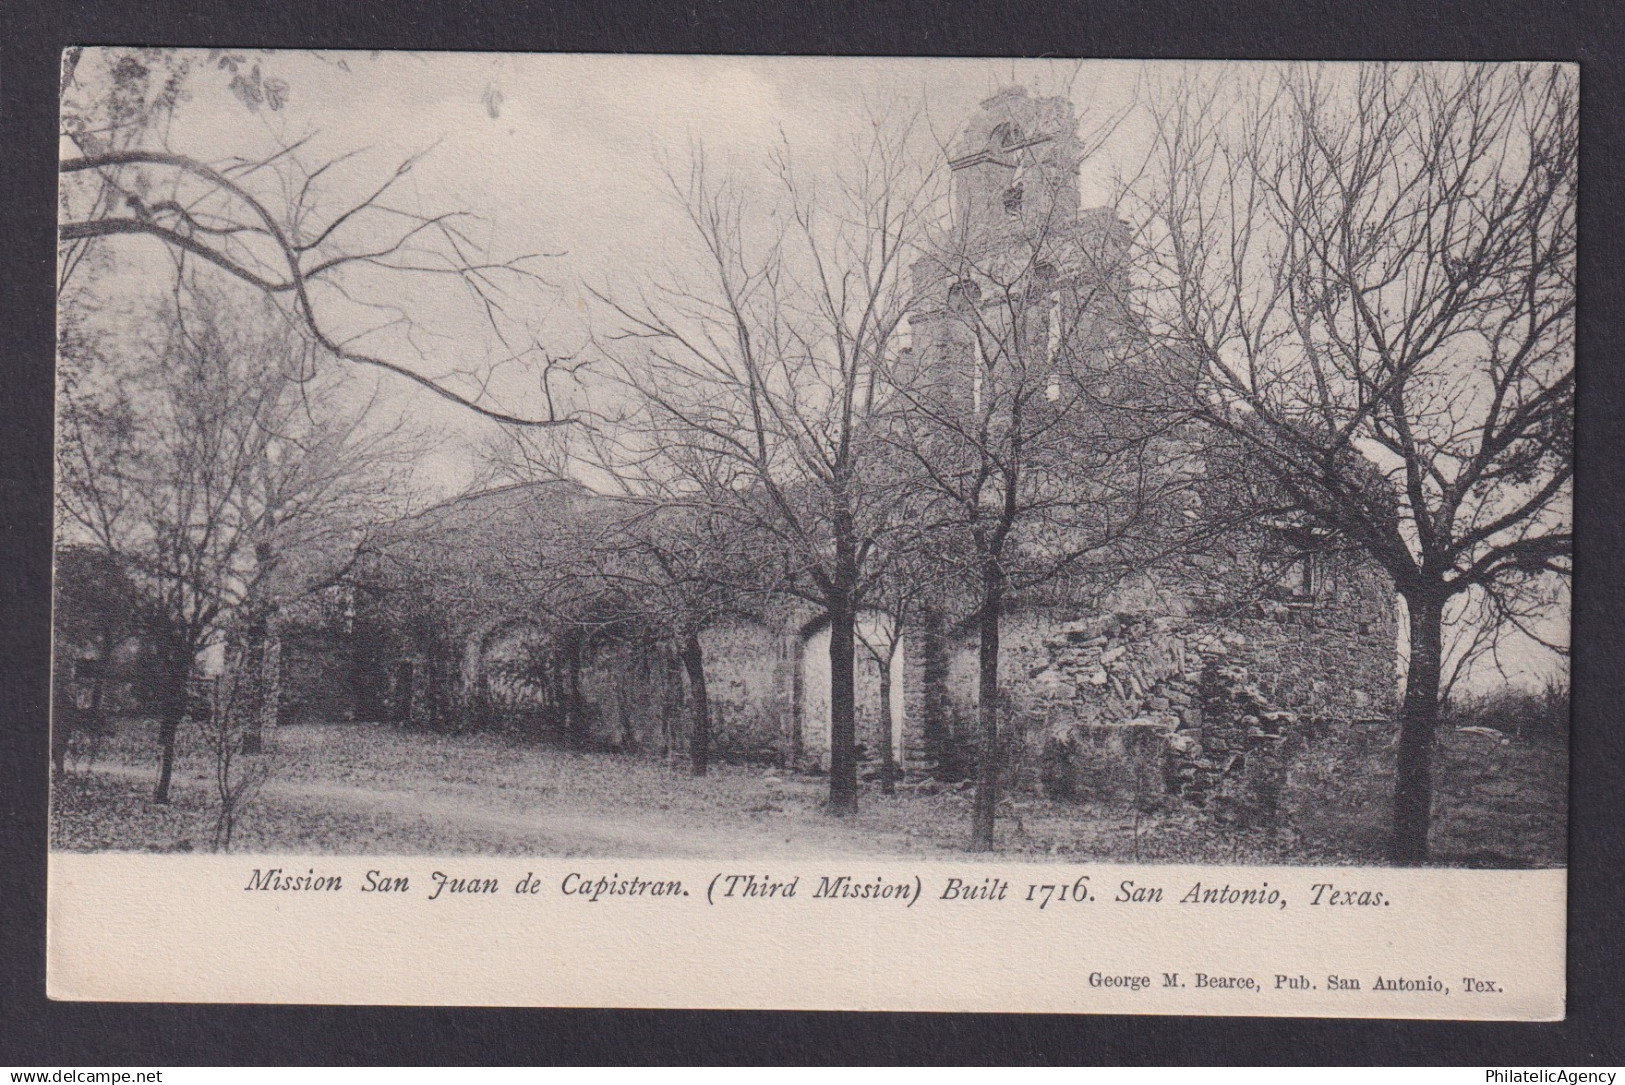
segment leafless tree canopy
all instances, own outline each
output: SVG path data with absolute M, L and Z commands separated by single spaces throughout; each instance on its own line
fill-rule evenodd
M 694 271 L 656 285 L 635 299 L 602 293 L 621 325 L 603 344 L 630 406 L 620 419 L 612 471 L 642 494 L 733 522 L 743 534 L 771 542 L 773 588 L 805 599 L 831 616 L 832 712 L 831 809 L 850 810 L 856 803 L 852 675 L 856 616 L 871 588 L 870 560 L 898 527 L 900 509 L 878 457 L 880 386 L 910 302 L 909 259 L 919 251 L 939 177 L 916 153 L 917 125 L 906 119 L 876 124 L 872 141 L 859 148 L 858 167 L 833 191 L 812 191 L 785 150 L 774 162 L 779 192 L 772 218 L 750 214 L 747 192 L 711 171 L 702 154 L 672 180 L 700 254 Z
M 829 637 L 829 812 L 849 816 L 858 806 L 858 672 L 879 671 L 884 788 L 895 789 L 891 670 L 905 636 L 976 638 L 973 849 L 992 849 L 1010 729 L 1000 641 L 1016 608 L 1101 609 L 1125 582 L 1213 576 L 1214 552 L 1249 530 L 1315 540 L 1363 563 L 1385 630 L 1370 685 L 1391 681 L 1395 589 L 1409 624 L 1391 855 L 1402 863 L 1427 859 L 1434 741 L 1442 699 L 1510 635 L 1565 649 L 1544 631 L 1568 589 L 1572 543 L 1577 90 L 1571 68 L 1527 64 L 1198 66 L 1143 81 L 1132 110 L 1080 119 L 1074 97 L 999 90 L 952 146 L 931 141 L 926 109 L 872 113 L 846 157 L 816 161 L 788 139 L 742 168 L 693 146 L 664 169 L 681 236 L 658 238 L 662 258 L 583 288 L 587 346 L 564 357 L 547 346 L 545 253 L 510 254 L 468 208 L 423 211 L 412 193 L 428 148 L 368 178 L 365 149 L 320 153 L 315 131 L 244 159 L 173 136 L 177 105 L 205 86 L 250 116 L 281 111 L 300 90 L 272 51 L 69 50 L 61 79 L 59 519 L 63 544 L 90 547 L 138 595 L 159 654 L 163 763 L 157 798 L 167 800 L 175 737 L 202 652 L 220 646 L 230 664 L 226 708 L 211 715 L 223 847 L 259 780 L 236 755 L 257 752 L 278 621 L 369 567 L 418 625 L 457 625 L 434 645 L 436 676 L 478 671 L 486 644 L 517 614 L 541 627 L 574 686 L 562 737 L 586 745 L 578 677 L 590 645 L 618 639 L 659 664 L 685 710 L 690 771 L 708 773 L 712 720 L 704 638 L 734 620 Z M 356 367 L 396 377 L 497 425 L 483 431 L 495 477 L 533 502 L 490 488 L 408 518 L 404 475 L 428 442 L 385 417 Z M 1123 129 L 1144 142 L 1144 165 L 1119 176 L 1110 207 L 1083 208 L 1079 169 L 1099 167 Z M 131 316 L 114 304 L 153 265 L 161 297 Z M 494 82 L 480 101 L 493 121 L 504 107 Z M 483 518 L 454 505 L 495 495 Z M 455 696 L 480 709 L 475 682 Z
M 1573 73 L 1555 66 L 1366 66 L 1295 68 L 1257 88 L 1241 88 L 1227 77 L 1189 79 L 1151 106 L 1157 124 L 1150 183 L 1143 190 L 1152 328 L 1202 369 L 1199 413 L 1234 436 L 1277 481 L 1286 503 L 1356 541 L 1389 572 L 1409 607 L 1411 641 L 1398 851 L 1409 858 L 1425 853 L 1427 764 L 1441 676 L 1443 610 L 1454 597 L 1471 594 L 1494 624 L 1524 623 L 1568 572 L 1571 552 L 1574 274 L 1577 119 Z
M 559 401 L 570 367 L 538 345 L 526 312 L 548 285 L 538 269 L 543 253 L 493 259 L 476 220 L 467 211 L 420 212 L 398 197 L 398 189 L 420 158 L 402 160 L 384 177 L 358 187 L 346 164 L 352 153 L 308 162 L 308 135 L 255 160 L 213 160 L 207 147 L 176 149 L 167 146 L 168 119 L 189 81 L 230 70 L 230 88 L 249 109 L 277 109 L 291 91 L 283 80 L 262 78 L 257 58 L 248 77 L 249 58 L 216 50 L 207 57 L 156 50 L 95 50 L 95 72 L 78 51 L 69 50 L 63 76 L 59 291 L 66 291 L 80 275 L 95 244 L 124 236 L 157 239 L 179 260 L 198 260 L 277 299 L 330 357 L 383 370 L 492 420 L 520 426 L 552 426 L 571 420 Z M 534 363 L 538 385 L 536 413 L 503 410 L 487 400 L 490 371 L 471 371 L 463 359 L 443 363 L 440 374 L 419 346 L 425 335 L 405 301 L 388 299 L 414 280 L 444 280 L 463 293 L 514 359 Z M 418 357 L 391 356 L 367 345 L 391 327 Z M 369 322 L 338 318 L 335 311 L 361 309 L 382 318 Z
M 357 426 L 371 405 L 344 407 L 331 399 L 339 376 L 316 377 L 310 343 L 273 308 L 237 296 L 187 288 L 176 292 L 175 308 L 155 314 L 145 336 L 99 332 L 77 320 L 67 323 L 59 366 L 58 516 L 63 539 L 87 543 L 113 558 L 142 591 L 148 634 L 159 647 L 166 758 L 158 795 L 167 796 L 169 756 L 199 653 L 237 627 L 264 631 L 275 611 L 334 584 L 348 567 L 373 525 L 399 507 L 406 447 L 397 428 Z

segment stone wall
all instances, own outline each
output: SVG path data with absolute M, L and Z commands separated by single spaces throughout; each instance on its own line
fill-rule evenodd
M 1388 710 L 1395 691 L 1396 615 L 1392 587 L 1379 571 L 1351 556 L 1318 552 L 1293 574 L 1294 540 L 1266 530 L 1190 560 L 1184 570 L 1144 576 L 1097 604 L 1088 593 L 1021 600 L 1006 616 L 1001 629 L 1001 725 L 1010 787 L 1064 797 L 1153 805 L 1176 799 L 1235 811 L 1238 817 L 1269 817 L 1272 766 L 1297 738 L 1301 723 L 1373 718 Z M 510 622 L 471 628 L 460 642 L 445 636 L 416 643 L 405 629 L 376 652 L 382 708 L 390 718 L 430 727 L 496 726 L 539 738 L 677 756 L 687 751 L 686 684 L 669 643 L 596 636 L 580 655 L 580 705 L 567 695 L 571 644 L 550 626 Z M 788 602 L 762 620 L 713 626 L 702 635 L 716 758 L 818 768 L 827 763 L 828 672 L 808 657 L 824 643 L 813 608 Z M 961 779 L 976 769 L 977 653 L 974 631 L 922 613 L 907 632 L 892 691 L 902 702 L 902 762 L 905 768 Z M 335 646 L 294 646 L 284 662 L 284 708 L 296 718 L 342 719 L 355 712 L 349 677 L 317 661 Z M 872 762 L 882 752 L 877 669 L 862 649 L 856 662 L 859 742 Z M 344 704 L 314 704 L 320 694 L 350 699 Z
M 1270 767 L 1293 743 L 1300 721 L 1348 721 L 1378 715 L 1388 709 L 1396 686 L 1396 616 L 1391 589 L 1381 574 L 1357 563 L 1322 560 L 1314 595 L 1304 600 L 1259 598 L 1239 607 L 1200 606 L 1188 600 L 1122 595 L 1118 604 L 1147 607 L 1080 616 L 1062 607 L 1018 609 L 1007 615 L 1001 631 L 1002 724 L 1011 787 L 1067 797 L 1156 805 L 1171 797 L 1237 811 L 1237 817 L 1267 816 Z M 804 667 L 803 654 L 824 642 L 792 631 L 744 623 L 710 630 L 704 640 L 717 755 L 722 758 L 778 762 L 812 769 L 827 763 L 827 733 L 818 714 L 827 704 L 827 690 L 805 688 L 809 673 L 827 683 L 827 669 Z M 901 682 L 904 766 L 962 778 L 975 770 L 978 645 L 965 630 L 949 634 L 935 669 L 926 639 L 918 628 L 906 636 Z M 862 655 L 857 666 L 860 744 L 874 760 L 879 756 L 874 666 Z M 933 711 L 940 717 L 940 735 L 933 738 L 927 727 Z
M 1001 633 L 1002 726 L 1007 732 L 1006 756 L 1012 786 L 1064 797 L 1156 805 L 1172 794 L 1204 806 L 1213 800 L 1248 817 L 1267 815 L 1275 752 L 1289 748 L 1301 720 L 1311 718 L 1337 725 L 1389 710 L 1396 687 L 1396 613 L 1391 589 L 1381 573 L 1356 563 L 1323 559 L 1318 569 L 1315 595 L 1305 599 L 1259 598 L 1242 606 L 1220 607 L 1164 603 L 1160 610 L 1123 610 L 1068 619 L 1064 610 L 1031 610 L 1008 615 Z M 949 658 L 946 696 L 953 743 L 963 760 L 974 735 L 977 697 L 976 644 L 961 637 Z M 1259 801 L 1237 799 L 1232 782 L 1241 779 Z

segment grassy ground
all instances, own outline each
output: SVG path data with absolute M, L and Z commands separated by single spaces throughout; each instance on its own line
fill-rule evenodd
M 891 798 L 867 783 L 856 819 L 832 820 L 822 810 L 826 779 L 723 764 L 699 780 L 653 759 L 558 750 L 487 735 L 435 736 L 369 724 L 284 727 L 274 735 L 270 780 L 241 817 L 232 850 L 389 854 L 452 853 L 624 856 L 963 856 L 970 818 L 969 789 L 906 786 Z M 1216 826 L 1199 811 L 1141 813 L 1101 804 L 1056 803 L 1023 795 L 1006 800 L 1000 818 L 1000 856 L 1141 862 L 1380 863 L 1392 751 L 1375 740 L 1332 750 L 1293 768 L 1281 828 L 1242 830 Z M 53 793 L 53 845 L 67 850 L 208 850 L 216 820 L 211 765 L 191 736 L 183 736 L 171 804 L 159 807 L 148 801 L 156 773 L 156 737 L 151 723 L 127 721 L 93 751 L 87 745 Z M 1471 865 L 1562 865 L 1565 763 L 1549 744 L 1509 743 L 1452 734 L 1443 746 L 1435 849 L 1441 861 Z
M 1550 735 L 1525 741 L 1446 728 L 1439 739 L 1434 760 L 1434 808 L 1430 842 L 1432 860 L 1441 865 L 1501 868 L 1553 867 L 1566 865 L 1568 754 L 1566 743 Z M 1389 829 L 1396 756 L 1392 729 L 1356 727 L 1310 742 L 1292 763 L 1283 804 L 1285 817 L 1310 850 L 1333 847 L 1370 861 L 1380 861 Z

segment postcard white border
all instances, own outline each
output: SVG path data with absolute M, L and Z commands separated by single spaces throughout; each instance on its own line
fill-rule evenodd
M 1413 870 L 1377 868 L 1139 866 L 843 859 L 773 862 L 435 857 L 158 856 L 56 852 L 49 871 L 48 995 L 64 1000 L 1190 1014 L 1547 1021 L 1564 1016 L 1566 871 Z M 765 882 L 798 879 L 794 898 L 727 898 L 715 879 L 747 873 Z M 680 882 L 688 895 L 562 891 L 570 874 L 617 883 Z M 1198 881 L 1207 889 L 1274 889 L 1287 904 L 1179 903 Z M 844 876 L 850 883 L 919 887 L 885 899 L 817 897 L 821 879 Z M 274 868 L 286 877 L 339 876 L 340 891 L 248 888 Z M 433 894 L 435 873 L 497 881 L 495 894 Z M 1368 903 L 1311 904 L 1315 885 L 1383 895 L 1383 905 Z M 1074 886 L 1086 874 L 1089 899 L 1039 902 L 1030 885 Z M 952 877 L 970 889 L 1007 886 L 1002 899 L 942 899 Z M 362 893 L 367 871 L 410 880 L 405 893 Z M 1123 881 L 1163 888 L 1160 903 L 1118 902 Z M 1252 977 L 1258 989 L 1197 986 L 1197 975 Z M 1377 979 L 1438 982 L 1440 990 L 1376 990 Z M 1150 977 L 1143 987 L 1099 984 L 1093 977 Z M 1359 980 L 1360 990 L 1329 988 L 1331 975 Z M 1466 977 L 1494 984 L 1495 990 L 1464 990 Z M 514 892 L 527 875 L 537 891 Z

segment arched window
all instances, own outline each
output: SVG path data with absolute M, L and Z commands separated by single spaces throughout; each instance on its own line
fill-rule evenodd
M 989 145 L 1003 149 L 1011 147 L 1022 141 L 1023 134 L 1021 128 L 1013 122 L 1002 122 L 993 129 L 989 137 Z
M 1055 292 L 1057 277 L 1057 273 L 1053 263 L 1041 262 L 1034 265 L 1027 279 L 1028 303 L 1036 305 L 1045 304 Z
M 1024 191 L 1023 183 L 1018 182 L 1006 190 L 1002 198 L 1003 208 L 1007 216 L 1014 218 L 1019 218 L 1021 214 Z
M 972 309 L 979 304 L 981 291 L 975 282 L 965 279 L 954 283 L 948 290 L 948 307 L 951 312 L 962 313 Z

